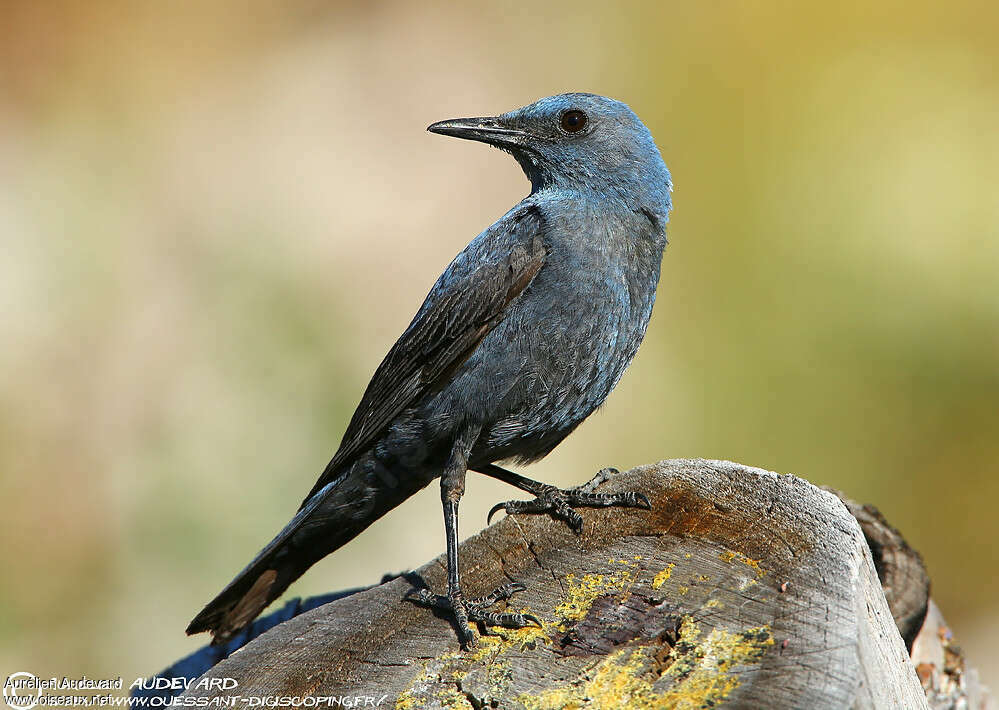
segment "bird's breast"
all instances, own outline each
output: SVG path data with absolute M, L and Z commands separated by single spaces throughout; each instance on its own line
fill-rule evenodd
M 475 370 L 487 375 L 474 389 L 486 416 L 485 435 L 491 446 L 504 450 L 537 445 L 538 451 L 523 450 L 517 453 L 522 459 L 545 454 L 553 445 L 545 432 L 569 432 L 604 402 L 634 356 L 644 336 L 651 313 L 659 271 L 659 260 L 636 259 L 626 250 L 616 250 L 596 239 L 583 243 L 556 245 L 550 250 L 544 267 L 501 324 L 483 343 Z

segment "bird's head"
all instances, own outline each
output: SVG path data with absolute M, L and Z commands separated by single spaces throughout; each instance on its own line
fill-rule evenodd
M 648 129 L 626 104 L 603 96 L 581 93 L 568 93 L 545 98 L 522 108 L 494 117 L 461 118 L 442 121 L 427 127 L 432 132 L 487 143 L 514 155 L 531 181 L 534 191 L 546 189 L 568 191 L 593 190 L 657 212 L 664 220 L 670 207 L 670 175 Z

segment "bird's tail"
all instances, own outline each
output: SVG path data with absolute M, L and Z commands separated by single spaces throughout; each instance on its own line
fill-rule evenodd
M 223 644 L 239 633 L 311 566 L 358 535 L 372 523 L 416 491 L 395 481 L 393 486 L 384 481 L 373 482 L 361 473 L 348 472 L 310 497 L 290 522 L 189 624 L 186 634 L 211 631 L 213 645 Z

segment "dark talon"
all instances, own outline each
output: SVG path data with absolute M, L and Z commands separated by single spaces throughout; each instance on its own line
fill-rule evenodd
M 540 628 L 544 627 L 538 618 L 530 614 L 514 613 L 504 613 L 484 612 L 484 611 L 475 615 L 475 620 L 491 626 L 498 626 L 515 629 L 524 628 L 532 623 Z
M 583 517 L 573 508 L 580 507 L 608 507 L 615 506 L 651 509 L 651 504 L 646 496 L 638 492 L 598 493 L 592 491 L 618 473 L 617 469 L 609 467 L 601 470 L 589 481 L 577 487 L 562 489 L 527 479 L 491 465 L 487 473 L 506 481 L 536 495 L 534 500 L 501 502 L 491 508 L 487 517 L 487 525 L 495 513 L 502 509 L 509 514 L 516 514 L 548 512 L 552 517 L 563 520 L 577 534 L 581 533 L 583 528 Z
M 426 606 L 433 606 L 437 607 L 441 605 L 440 598 L 428 589 L 424 588 L 416 590 L 412 590 L 405 595 L 404 599 Z
M 548 506 L 543 503 L 540 497 L 530 501 L 523 501 L 513 500 L 500 503 L 496 505 L 491 509 L 487 518 L 487 524 L 494 513 L 501 509 L 510 514 L 538 513 L 548 511 Z
M 542 621 L 532 614 L 505 612 L 489 612 L 486 608 L 500 601 L 508 599 L 514 594 L 526 590 L 525 586 L 518 582 L 511 582 L 496 589 L 484 596 L 465 601 L 459 590 L 448 596 L 436 595 L 428 589 L 411 590 L 404 598 L 420 605 L 451 611 L 458 628 L 459 641 L 465 649 L 475 648 L 476 638 L 469 622 L 481 623 L 490 626 L 501 626 L 507 628 L 524 628 L 532 623 L 543 628 Z
M 491 519 L 495 513 L 502 509 L 505 509 L 506 504 L 504 501 L 493 506 L 490 510 L 487 516 L 487 525 L 490 524 Z
M 496 589 L 490 593 L 481 597 L 474 599 L 468 601 L 469 605 L 487 607 L 501 600 L 509 599 L 514 594 L 518 592 L 525 591 L 526 587 L 521 583 L 517 582 L 512 582 Z
M 558 513 L 558 517 L 561 517 L 570 527 L 574 533 L 579 534 L 582 532 L 583 526 L 583 519 L 580 514 L 567 505 L 563 506 L 565 507 L 559 506 Z

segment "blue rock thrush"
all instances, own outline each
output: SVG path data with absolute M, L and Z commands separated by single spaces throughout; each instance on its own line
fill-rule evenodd
M 536 496 L 532 501 L 509 501 L 494 507 L 510 513 L 551 513 L 579 531 L 583 521 L 573 506 L 650 506 L 640 493 L 594 494 L 606 470 L 585 485 L 564 490 L 522 477 L 494 464 L 508 459 L 526 463 L 543 458 L 604 401 L 635 354 L 645 334 L 654 303 L 671 201 L 671 177 L 648 130 L 627 105 L 601 96 L 573 93 L 550 97 L 498 117 L 445 120 L 429 126 L 430 132 L 484 142 L 513 154 L 531 182 L 531 194 L 469 243 L 440 276 L 413 320 L 374 373 L 338 449 L 293 519 L 189 625 L 187 634 L 210 630 L 217 645 L 238 633 L 314 563 L 356 537 L 374 521 L 440 476 L 449 574 L 446 598 L 421 589 L 410 598 L 452 610 L 463 646 L 476 644 L 469 621 L 517 628 L 538 620 L 526 614 L 488 612 L 488 606 L 524 588 L 513 582 L 480 599 L 464 600 L 459 581 L 457 515 L 468 469 L 502 480 Z

